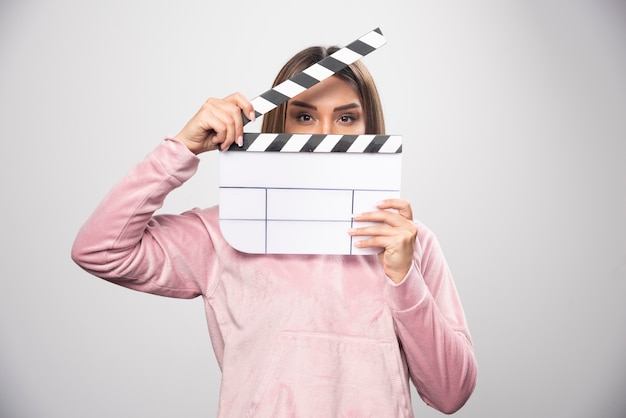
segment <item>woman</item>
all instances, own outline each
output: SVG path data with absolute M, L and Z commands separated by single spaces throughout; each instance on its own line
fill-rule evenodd
M 378 224 L 346 231 L 355 237 L 368 236 L 355 245 L 384 249 L 376 256 L 298 255 L 257 255 L 240 253 L 229 246 L 220 233 L 217 207 L 191 210 L 180 215 L 153 215 L 170 192 L 194 175 L 199 161 L 194 154 L 217 149 L 227 150 L 233 143 L 241 144 L 243 132 L 242 112 L 254 120 L 254 109 L 246 98 L 237 93 L 223 99 L 209 98 L 177 136 L 164 141 L 112 189 L 79 232 L 72 250 L 73 260 L 90 273 L 135 290 L 179 298 L 203 296 L 212 344 L 222 372 L 219 417 L 349 416 L 412 417 L 409 384 L 409 375 L 425 403 L 450 414 L 465 404 L 475 386 L 476 364 L 464 313 L 449 270 L 435 236 L 422 224 L 413 220 L 410 203 L 398 198 L 380 202 L 378 211 L 357 215 L 354 220 Z M 384 134 L 382 110 L 374 82 L 364 66 L 359 62 L 310 88 L 264 116 L 263 132 L 347 134 Z M 297 54 L 283 68 L 274 81 L 275 86 L 336 50 L 313 46 Z

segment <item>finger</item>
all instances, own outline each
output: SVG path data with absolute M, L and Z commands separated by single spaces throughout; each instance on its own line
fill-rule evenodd
M 236 120 L 233 116 L 236 106 L 233 105 L 224 101 L 220 101 L 215 103 L 207 112 L 207 123 L 211 125 L 211 126 L 216 135 L 212 138 L 212 143 L 216 145 L 220 144 L 220 148 L 223 150 L 227 149 L 235 140 L 235 129 Z
M 226 151 L 238 138 L 235 132 L 236 132 L 235 123 L 236 123 L 234 119 L 230 118 L 230 119 L 226 125 L 226 129 L 224 133 L 224 140 L 220 146 L 222 151 Z
M 354 222 L 368 222 L 383 223 L 393 227 L 401 227 L 407 225 L 408 219 L 400 214 L 392 212 L 382 210 L 380 211 L 366 212 L 361 214 L 357 214 L 353 215 Z
M 243 122 L 241 116 L 241 111 L 238 105 L 232 100 L 231 95 L 224 100 L 223 112 L 224 111 L 223 115 L 226 128 L 225 138 L 221 145 L 221 149 L 225 151 L 235 142 L 241 146 L 243 142 Z
M 221 107 L 221 99 L 209 98 L 203 105 L 198 114 L 201 128 L 208 134 L 218 134 L 226 130 L 225 121 Z
M 233 118 L 235 123 L 234 130 L 234 134 L 237 143 L 240 147 L 243 146 L 244 121 L 242 117 L 242 114 L 246 116 L 251 122 L 256 119 L 255 113 L 252 104 L 247 99 L 247 98 L 240 93 L 235 93 L 224 99 L 235 105 L 233 109 Z
M 220 110 L 219 116 L 224 124 L 223 140 L 220 146 L 222 150 L 227 150 L 231 145 L 233 143 L 238 140 L 240 135 L 237 134 L 238 123 L 240 127 L 239 130 L 242 131 L 242 125 L 239 108 L 230 102 L 224 101 Z
M 376 237 L 370 237 L 353 241 L 353 245 L 358 248 L 380 248 L 382 252 L 387 248 L 391 246 L 392 243 L 390 238 L 386 237 L 374 236 Z
M 389 199 L 383 200 L 377 203 L 377 207 L 381 209 L 393 209 L 397 210 L 399 214 L 408 219 L 411 220 L 413 219 L 412 210 L 410 203 L 406 200 L 397 198 L 395 199 Z
M 245 96 L 238 92 L 232 94 L 225 99 L 237 105 L 240 110 L 250 121 L 254 121 L 256 119 L 256 115 L 253 107 L 251 103 Z
M 408 237 L 396 236 L 372 236 L 361 239 L 353 239 L 353 245 L 358 248 L 381 248 L 381 253 L 383 252 L 388 256 L 406 258 L 411 259 L 414 249 L 413 242 Z
M 212 109 L 205 112 L 202 118 L 202 127 L 209 136 L 210 134 L 211 142 L 212 144 L 217 145 L 221 143 L 225 140 L 225 133 L 227 129 L 226 123 L 224 123 L 223 118 L 219 116 L 219 109 Z
M 352 236 L 390 236 L 396 234 L 396 230 L 390 226 L 384 225 L 369 225 L 371 226 L 366 226 L 354 228 L 349 229 L 348 233 Z

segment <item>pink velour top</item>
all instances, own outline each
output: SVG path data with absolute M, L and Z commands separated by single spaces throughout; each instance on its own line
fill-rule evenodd
M 396 285 L 385 275 L 376 255 L 257 255 L 238 252 L 224 240 L 218 225 L 218 207 L 192 210 L 179 215 L 155 215 L 169 193 L 180 186 L 196 172 L 199 159 L 177 140 L 168 137 L 111 190 L 78 233 L 72 251 L 74 261 L 94 275 L 134 290 L 178 298 L 203 297 L 211 341 L 222 373 L 218 416 L 226 417 L 413 417 L 409 386 L 409 376 L 425 403 L 445 413 L 455 412 L 467 401 L 475 386 L 477 367 L 463 309 L 449 269 L 436 238 L 430 230 L 419 222 L 413 266 L 401 283 Z

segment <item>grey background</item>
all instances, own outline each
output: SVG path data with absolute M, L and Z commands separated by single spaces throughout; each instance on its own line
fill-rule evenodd
M 416 215 L 436 232 L 451 266 L 467 313 L 479 364 L 478 388 L 457 417 L 623 417 L 626 406 L 626 134 L 626 8 L 623 1 L 380 1 L 246 2 L 170 1 L 1 0 L 0 7 L 1 249 L 0 280 L 0 417 L 214 417 L 220 378 L 206 329 L 201 300 L 173 300 L 129 291 L 89 276 L 70 261 L 70 248 L 77 230 L 110 187 L 166 135 L 175 134 L 207 98 L 239 91 L 251 98 L 267 89 L 281 65 L 295 52 L 312 44 L 345 44 L 379 25 L 389 43 L 364 60 L 375 76 L 383 97 L 389 132 L 404 135 L 403 194 L 412 202 Z M 213 153 L 204 155 L 198 175 L 169 198 L 163 211 L 174 212 L 217 203 L 217 158 Z M 414 398 L 417 417 L 442 416 Z

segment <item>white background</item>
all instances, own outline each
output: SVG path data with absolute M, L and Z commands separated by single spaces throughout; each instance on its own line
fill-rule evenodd
M 457 417 L 620 417 L 626 410 L 626 107 L 626 8 L 623 0 L 340 1 L 260 1 L 2 0 L 0 7 L 0 174 L 2 193 L 0 287 L 0 416 L 9 418 L 52 417 L 204 417 L 215 416 L 219 379 L 200 300 L 173 300 L 129 291 L 89 276 L 70 261 L 70 248 L 77 230 L 110 187 L 167 134 L 176 134 L 208 96 L 224 96 L 237 89 L 250 98 L 266 90 L 280 67 L 293 53 L 312 44 L 346 44 L 379 25 L 389 44 L 364 59 L 377 81 L 383 98 L 389 132 L 404 135 L 403 191 L 418 217 L 433 229 L 443 246 L 465 307 L 479 363 L 478 388 Z M 217 155 L 204 154 L 198 174 L 168 200 L 164 211 L 173 212 L 217 203 Z M 415 410 L 418 417 L 440 417 L 415 397 Z

